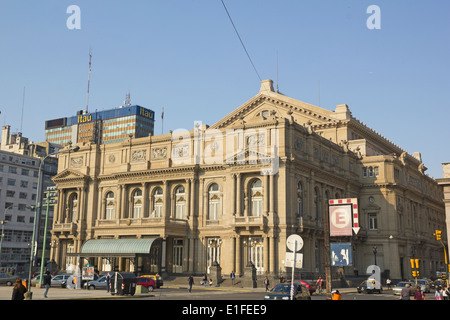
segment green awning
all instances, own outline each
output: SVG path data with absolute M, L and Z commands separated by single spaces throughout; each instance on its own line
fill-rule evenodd
M 150 238 L 146 239 L 107 239 L 89 240 L 83 244 L 80 256 L 120 256 L 124 257 L 129 256 L 134 256 L 137 254 L 149 254 L 151 247 L 153 243 L 157 238 Z

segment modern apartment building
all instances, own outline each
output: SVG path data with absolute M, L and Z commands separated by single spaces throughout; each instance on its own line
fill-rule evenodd
M 0 268 L 14 269 L 19 272 L 28 271 L 30 256 L 30 247 L 32 240 L 35 212 L 35 207 L 38 194 L 38 187 L 44 189 L 48 186 L 54 185 L 50 178 L 57 173 L 57 159 L 48 157 L 42 169 L 42 180 L 38 184 L 39 171 L 41 158 L 56 151 L 62 147 L 47 142 L 39 143 L 32 143 L 20 133 L 11 134 L 9 125 L 3 127 L 0 149 L 0 214 L 2 241 L 1 240 Z M 35 239 L 37 243 L 36 257 L 35 266 L 40 263 L 44 233 L 44 226 L 45 210 L 38 210 Z M 50 244 L 50 227 L 46 235 L 48 239 L 46 248 L 47 252 L 46 256 L 48 260 Z M 53 217 L 53 211 L 52 207 L 49 211 L 49 224 L 51 228 Z
M 154 112 L 150 110 L 137 105 L 128 105 L 113 109 L 95 112 L 78 111 L 75 116 L 56 119 L 46 121 L 45 126 L 45 137 L 46 141 L 62 145 L 73 144 L 93 141 L 98 144 L 106 144 L 120 142 L 132 137 L 134 138 L 147 137 L 154 134 Z

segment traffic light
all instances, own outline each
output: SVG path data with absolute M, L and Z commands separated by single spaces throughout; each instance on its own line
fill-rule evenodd
M 442 231 L 440 230 L 436 230 L 435 234 L 434 235 L 436 236 L 436 240 L 441 240 Z

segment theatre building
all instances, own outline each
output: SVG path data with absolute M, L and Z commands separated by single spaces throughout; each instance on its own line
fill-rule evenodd
M 435 229 L 445 228 L 445 220 L 442 190 L 428 174 L 418 152 L 411 155 L 353 117 L 347 105 L 339 105 L 332 111 L 296 100 L 274 91 L 272 80 L 264 80 L 258 94 L 211 126 L 196 123 L 190 131 L 128 139 L 122 142 L 108 144 L 80 143 L 78 152 L 60 153 L 58 174 L 53 179 L 58 188 L 58 200 L 52 232 L 52 257 L 62 270 L 89 263 L 101 271 L 120 270 L 142 273 L 150 271 L 177 275 L 209 273 L 216 261 L 226 277 L 233 271 L 242 276 L 251 261 L 258 275 L 276 276 L 290 270 L 286 265 L 286 239 L 292 234 L 299 234 L 304 240 L 302 275 L 308 279 L 324 273 L 325 258 L 329 253 L 324 244 L 329 199 L 356 198 L 359 204 L 359 233 L 330 241 L 351 243 L 352 254 L 350 264 L 340 269 L 345 275 L 366 274 L 367 267 L 374 264 L 374 257 L 382 273 L 392 279 L 411 278 L 410 258 L 419 259 L 422 276 L 429 276 L 445 267 L 443 251 L 433 235 Z

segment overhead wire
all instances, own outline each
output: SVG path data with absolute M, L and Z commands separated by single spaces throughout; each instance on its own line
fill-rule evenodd
M 221 0 L 222 3 L 224 8 L 233 27 L 236 33 L 245 52 L 247 56 L 253 67 L 253 68 L 257 75 L 261 82 L 262 80 L 262 79 L 259 74 L 256 67 L 253 62 L 243 42 L 230 14 L 223 0 Z

